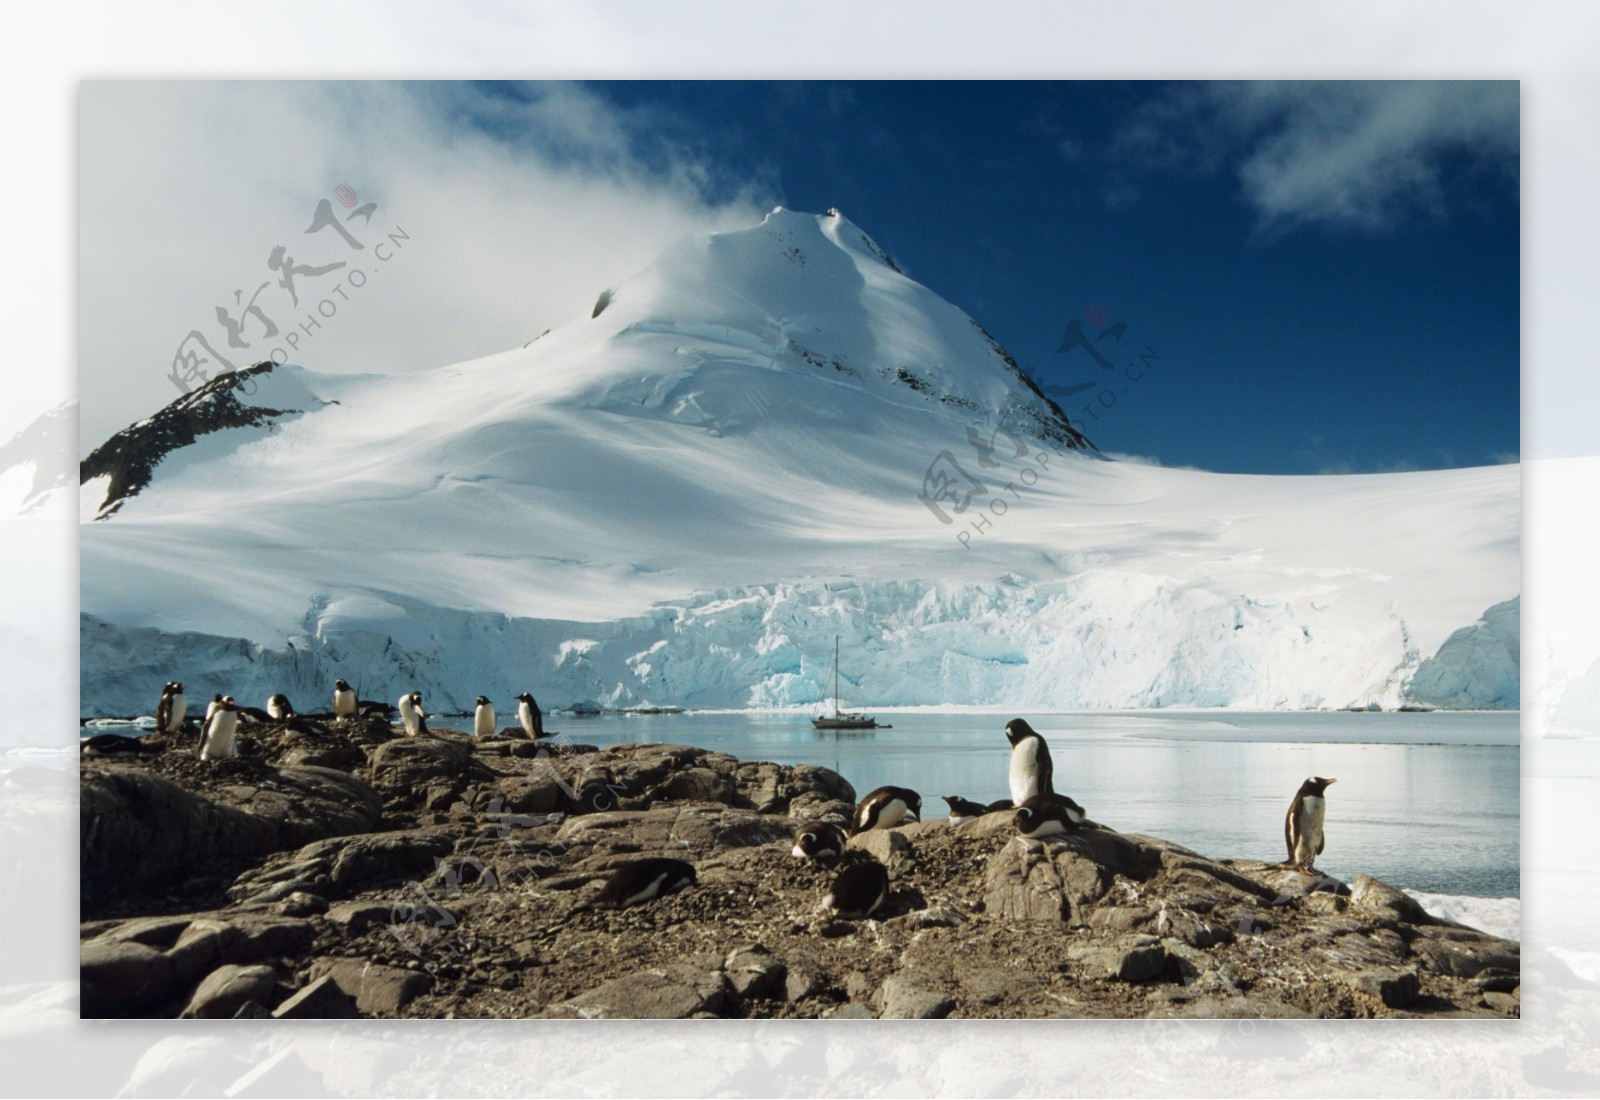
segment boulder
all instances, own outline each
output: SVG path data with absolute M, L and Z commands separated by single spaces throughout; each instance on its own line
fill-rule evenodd
M 1375 969 L 1354 972 L 1345 976 L 1345 982 L 1353 988 L 1378 998 L 1384 1005 L 1394 1008 L 1406 1008 L 1415 1003 L 1419 995 L 1420 985 L 1417 973 L 1413 970 Z
M 1167 961 L 1166 951 L 1154 937 L 1136 936 L 1125 941 L 1076 945 L 1068 948 L 1066 952 L 1067 957 L 1082 968 L 1083 972 L 1090 977 L 1107 978 L 1125 982 L 1138 982 L 1160 977 L 1166 969 Z
M 734 950 L 723 963 L 723 970 L 733 992 L 741 998 L 768 999 L 785 995 L 787 966 L 759 944 Z
M 164 951 L 133 941 L 119 941 L 101 938 L 84 943 L 80 949 L 80 1015 L 85 1018 L 123 1016 L 154 1008 L 179 995 L 187 983 Z
M 371 788 L 353 777 L 325 768 L 285 768 L 273 770 L 258 785 L 218 789 L 209 797 L 198 795 L 132 764 L 84 764 L 80 774 L 80 899 L 89 905 L 114 898 L 121 900 L 180 884 L 198 867 L 229 867 L 320 838 L 364 832 L 378 826 L 382 806 Z
M 179 1016 L 183 1018 L 210 1019 L 234 1018 L 246 1003 L 253 1002 L 259 1005 L 269 1001 L 277 982 L 277 972 L 273 967 L 259 964 L 246 966 L 230 964 L 216 969 L 205 978 L 191 996 L 188 1004 Z
M 415 737 L 399 737 L 383 743 L 371 753 L 368 774 L 370 784 L 383 798 L 385 804 L 396 809 L 443 808 L 462 791 L 470 779 L 492 781 L 495 777 L 474 755 L 471 742 L 453 737 L 426 735 Z
M 1149 862 L 1140 846 L 1108 831 L 1088 830 L 1066 836 L 1060 843 L 1030 841 L 1017 837 L 988 859 L 984 900 L 985 911 L 1002 917 L 1035 920 L 1084 922 L 1088 907 L 1105 896 L 1118 872 L 1131 877 L 1143 877 Z
M 81 1013 L 86 1017 L 123 1016 L 149 1011 L 179 998 L 204 976 L 221 966 L 246 964 L 303 950 L 312 941 L 313 929 L 307 921 L 258 912 L 221 912 L 174 918 L 137 919 L 119 924 L 82 943 L 80 950 Z
M 353 999 L 343 991 L 330 975 L 325 975 L 314 980 L 301 990 L 280 1004 L 272 1015 L 279 1019 L 345 1019 L 356 1018 L 359 1014 Z
M 325 898 L 344 896 L 380 885 L 424 879 L 434 871 L 438 860 L 454 851 L 457 835 L 449 829 L 427 828 L 329 838 L 272 859 L 241 875 L 228 890 L 229 897 L 240 902 L 262 903 L 279 900 L 301 890 Z
M 706 1014 L 720 1015 L 729 1005 L 730 987 L 724 973 L 691 964 L 681 964 L 658 969 L 637 971 L 607 981 L 595 988 L 552 1006 L 540 1015 L 559 1018 L 681 1019 Z
M 310 969 L 313 979 L 330 976 L 339 987 L 354 1000 L 358 1010 L 366 1016 L 394 1017 L 406 1003 L 429 990 L 433 983 L 432 977 L 424 972 L 377 964 L 362 958 L 324 957 L 316 960 Z
M 941 988 L 937 978 L 928 974 L 912 972 L 902 972 L 887 979 L 877 992 L 876 1003 L 881 1007 L 881 1018 L 918 1019 L 944 1019 L 956 1005 L 956 999 Z
M 891 879 L 915 858 L 915 852 L 911 842 L 901 830 L 891 828 L 870 830 L 851 837 L 847 842 L 847 847 L 870 855 L 890 871 Z

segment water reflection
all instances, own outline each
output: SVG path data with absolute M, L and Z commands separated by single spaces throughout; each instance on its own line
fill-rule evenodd
M 1160 835 L 1213 855 L 1276 860 L 1284 859 L 1283 816 L 1301 781 L 1309 775 L 1335 776 L 1341 781 L 1329 791 L 1328 846 L 1317 867 L 1343 879 L 1366 872 L 1402 887 L 1448 894 L 1520 896 L 1518 715 L 1512 714 L 1162 714 L 1023 715 L 1050 741 L 1058 788 L 1083 804 L 1093 818 L 1120 830 Z M 985 803 L 1008 796 L 1004 723 L 1016 714 L 897 714 L 891 729 L 818 731 L 804 715 L 718 714 L 597 718 L 553 723 L 574 740 L 602 745 L 633 741 L 684 742 L 747 758 L 823 765 L 841 772 L 862 793 L 886 783 L 919 789 L 935 813 L 946 793 Z

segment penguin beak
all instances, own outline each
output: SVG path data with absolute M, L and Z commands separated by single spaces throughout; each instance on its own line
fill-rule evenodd
M 1338 781 L 1335 779 L 1327 779 L 1327 785 L 1332 785 Z

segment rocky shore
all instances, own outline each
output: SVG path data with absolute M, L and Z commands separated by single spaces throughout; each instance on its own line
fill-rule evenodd
M 413 739 L 378 718 L 310 734 L 267 723 L 241 733 L 244 756 L 206 764 L 195 759 L 193 737 L 149 735 L 144 753 L 84 754 L 81 766 L 81 992 L 84 1017 L 916 1017 L 1517 1017 L 1520 1013 L 1519 945 L 1431 916 L 1403 892 L 1363 875 L 1346 884 L 1257 861 L 1210 857 L 1158 838 L 1102 828 L 1041 844 L 1022 841 L 1005 812 L 954 825 L 940 818 L 861 835 L 851 843 L 889 868 L 892 893 L 871 920 L 830 920 L 817 910 L 834 871 L 788 855 L 793 833 L 804 821 L 847 821 L 858 792 L 829 769 L 748 761 L 684 745 L 630 744 L 605 749 L 503 736 L 480 743 L 446 731 Z M 609 870 L 644 856 L 670 856 L 695 865 L 696 886 L 619 911 L 591 906 Z

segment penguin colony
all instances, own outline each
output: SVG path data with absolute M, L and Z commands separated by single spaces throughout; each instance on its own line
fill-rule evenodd
M 163 686 L 155 713 L 155 731 L 167 734 L 198 733 L 195 753 L 200 760 L 213 761 L 239 755 L 236 734 L 241 727 L 268 722 L 277 723 L 299 732 L 313 734 L 325 732 L 328 716 L 305 715 L 298 712 L 285 693 L 271 693 L 264 709 L 239 704 L 230 694 L 214 693 L 201 719 L 187 717 L 187 703 L 182 682 L 170 681 Z M 397 706 L 361 698 L 345 679 L 336 679 L 332 695 L 331 722 L 339 722 L 398 713 L 409 737 L 429 734 L 421 692 L 412 691 L 400 696 Z M 158 750 L 142 745 L 138 739 L 102 733 L 83 740 L 83 750 L 97 755 L 132 754 Z M 526 737 L 537 740 L 546 737 L 540 708 L 529 692 L 516 695 L 519 726 Z M 487 697 L 479 695 L 473 716 L 473 733 L 478 740 L 494 736 L 498 729 L 497 710 Z
M 840 919 L 867 919 L 882 909 L 891 894 L 888 868 L 865 852 L 849 848 L 851 837 L 921 819 L 921 795 L 907 787 L 883 786 L 867 794 L 856 807 L 847 829 L 828 822 L 809 822 L 796 831 L 791 857 L 839 867 L 818 907 L 823 914 Z M 1020 717 L 1006 724 L 1003 732 L 1011 748 L 1008 770 L 1009 799 L 980 804 L 955 795 L 943 796 L 952 826 L 992 813 L 1011 811 L 1017 834 L 1029 843 L 1040 843 L 1072 832 L 1106 828 L 1088 819 L 1082 806 L 1055 788 L 1053 763 L 1047 742 Z M 314 721 L 298 713 L 283 693 L 270 695 L 265 710 L 238 705 L 232 696 L 217 693 L 210 701 L 199 729 L 198 757 L 206 762 L 238 755 L 237 732 L 241 723 L 280 722 L 307 733 L 323 729 Z M 612 870 L 588 908 L 623 909 L 655 900 L 698 883 L 693 865 L 678 859 L 650 858 L 629 861 Z M 1297 792 L 1285 818 L 1286 865 L 1310 876 L 1325 845 L 1326 788 L 1337 780 L 1310 776 Z M 345 680 L 337 679 L 332 694 L 332 721 L 337 722 L 397 712 L 408 736 L 430 734 L 421 693 L 413 690 L 400 696 L 395 706 L 362 699 Z M 182 682 L 165 683 L 156 710 L 156 729 L 167 734 L 185 731 L 186 701 Z M 518 724 L 523 735 L 537 741 L 545 736 L 540 709 L 530 693 L 516 695 Z M 478 739 L 492 737 L 498 729 L 498 713 L 489 697 L 478 695 L 473 713 L 473 736 Z M 85 741 L 85 750 L 104 754 L 143 751 L 137 740 L 101 734 Z

